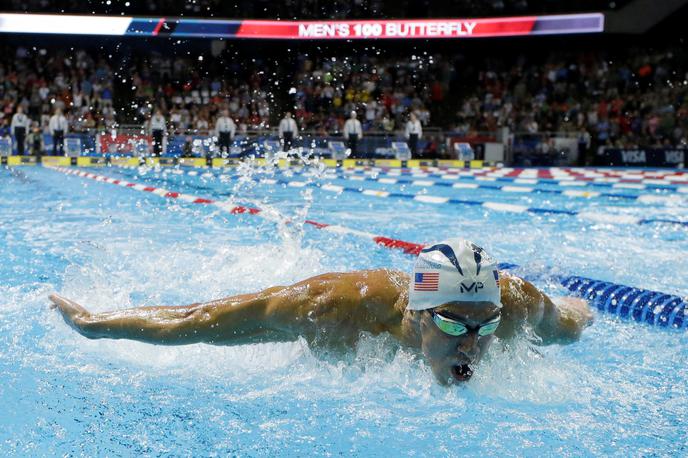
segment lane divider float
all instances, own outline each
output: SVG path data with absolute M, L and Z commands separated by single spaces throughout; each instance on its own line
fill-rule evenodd
M 486 189 L 499 192 L 518 193 L 531 193 L 554 194 L 570 198 L 609 198 L 626 200 L 649 204 L 665 203 L 670 202 L 670 198 L 666 195 L 634 194 L 614 193 L 566 189 L 555 189 L 539 188 L 531 186 L 524 186 L 517 182 L 516 186 L 508 184 L 496 184 L 476 183 L 474 179 L 469 182 L 462 181 L 463 177 L 455 181 L 440 181 L 426 180 L 416 177 L 412 179 L 405 178 L 377 177 L 369 175 L 344 174 L 333 172 L 329 172 L 324 176 L 339 179 L 358 181 L 369 181 L 384 184 L 399 184 L 422 187 L 446 187 L 458 189 Z
M 680 186 L 675 183 L 668 184 L 662 180 L 635 180 L 611 178 L 599 179 L 580 179 L 568 177 L 550 178 L 522 177 L 511 177 L 492 172 L 473 173 L 468 171 L 448 170 L 430 170 L 426 168 L 418 170 L 404 170 L 385 168 L 362 167 L 364 168 L 349 168 L 343 169 L 343 173 L 366 174 L 383 174 L 392 176 L 409 175 L 416 177 L 422 177 L 441 178 L 447 180 L 457 180 L 462 178 L 467 180 L 508 182 L 533 185 L 540 184 L 547 184 L 561 186 L 588 186 L 618 189 L 637 190 L 670 191 L 688 194 L 688 186 Z
M 587 169 L 568 169 L 555 167 L 545 168 L 533 168 L 487 167 L 480 169 L 472 169 L 468 170 L 444 167 L 423 166 L 413 169 L 403 169 L 384 167 L 391 170 L 412 171 L 432 171 L 454 173 L 463 173 L 477 175 L 503 176 L 514 178 L 530 178 L 549 179 L 595 181 L 596 180 L 614 182 L 622 181 L 633 182 L 640 182 L 647 181 L 656 184 L 664 184 L 668 181 L 677 184 L 688 184 L 686 177 L 673 173 L 669 174 L 653 173 L 640 174 L 625 172 L 602 171 Z M 366 166 L 374 168 L 383 168 L 383 166 Z
M 248 179 L 258 183 L 273 185 L 281 185 L 289 187 L 312 187 L 328 192 L 340 193 L 344 192 L 354 193 L 377 198 L 395 198 L 415 201 L 428 204 L 442 205 L 479 206 L 498 212 L 538 214 L 543 215 L 567 215 L 594 222 L 621 225 L 667 224 L 682 227 L 688 227 L 688 221 L 678 220 L 667 218 L 646 218 L 630 215 L 604 213 L 592 211 L 555 209 L 528 207 L 524 205 L 500 202 L 484 201 L 468 199 L 459 199 L 442 196 L 436 196 L 423 193 L 412 194 L 363 188 L 354 188 L 330 183 L 325 184 L 296 180 L 286 180 L 274 178 L 256 178 L 252 177 Z M 214 177 L 213 173 L 205 172 L 203 176 Z M 240 179 L 239 175 L 232 176 L 224 175 L 232 179 Z

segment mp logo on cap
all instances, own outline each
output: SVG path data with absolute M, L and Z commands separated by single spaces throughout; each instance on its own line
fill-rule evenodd
M 469 292 L 477 293 L 479 290 L 484 288 L 484 284 L 481 282 L 474 282 L 469 285 L 467 285 L 462 282 L 460 284 L 460 293 Z

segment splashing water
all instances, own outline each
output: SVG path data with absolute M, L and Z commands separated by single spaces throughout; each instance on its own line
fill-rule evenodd
M 526 342 L 495 345 L 468 385 L 448 388 L 438 386 L 420 355 L 399 347 L 390 336 L 363 336 L 354 351 L 344 355 L 314 353 L 304 341 L 231 347 L 200 344 L 177 347 L 163 347 L 122 340 L 87 340 L 71 330 L 47 304 L 46 296 L 56 290 L 96 311 L 147 305 L 191 303 L 293 282 L 318 273 L 373 267 L 409 268 L 413 260 L 363 242 L 302 228 L 304 218 L 386 229 L 384 233 L 414 240 L 446 235 L 459 229 L 476 240 L 484 239 L 507 261 L 556 264 L 582 274 L 622 263 L 616 248 L 635 242 L 625 255 L 637 259 L 652 259 L 658 269 L 683 268 L 686 261 L 667 255 L 667 247 L 684 250 L 685 238 L 662 235 L 632 238 L 624 229 L 602 233 L 590 228 L 586 238 L 565 222 L 547 220 L 535 229 L 531 222 L 512 221 L 509 231 L 493 234 L 480 229 L 490 216 L 468 210 L 460 220 L 441 209 L 406 203 L 392 208 L 371 204 L 362 196 L 333 196 L 247 181 L 228 190 L 238 203 L 253 199 L 294 224 L 302 229 L 285 237 L 279 224 L 247 215 L 228 216 L 97 182 L 89 182 L 38 168 L 19 172 L 2 171 L 0 211 L 7 221 L 0 229 L 7 244 L 0 247 L 4 262 L 0 269 L 0 355 L 2 414 L 0 418 L 0 454 L 30 456 L 66 454 L 154 455 L 177 454 L 193 445 L 193 455 L 246 455 L 251 456 L 348 454 L 370 456 L 479 454 L 501 456 L 543 455 L 614 455 L 618 456 L 685 455 L 688 406 L 688 341 L 686 335 L 624 322 L 601 315 L 576 345 L 531 348 Z M 167 188 L 209 194 L 227 193 L 227 184 L 218 179 L 163 177 L 162 171 L 137 170 L 137 181 L 165 179 Z M 606 271 L 638 286 L 669 285 L 663 279 L 627 262 Z M 604 254 L 598 265 L 581 260 L 592 244 Z M 529 241 L 516 235 L 527 227 L 538 236 Z M 552 296 L 564 293 L 556 285 L 540 284 Z M 269 168 L 246 171 L 267 176 L 275 171 Z M 408 221 L 389 223 L 397 213 L 404 213 Z M 685 292 L 686 285 L 675 278 L 673 286 Z M 134 173 L 107 169 L 109 175 Z M 554 259 L 545 259 L 542 250 L 550 250 Z

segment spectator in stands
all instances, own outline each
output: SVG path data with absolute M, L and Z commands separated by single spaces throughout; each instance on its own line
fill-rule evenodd
M 54 115 L 50 118 L 49 125 L 49 130 L 52 137 L 53 145 L 52 152 L 53 156 L 60 155 L 64 155 L 64 139 L 68 129 L 68 123 L 66 118 L 63 114 L 61 108 L 56 108 Z
M 163 143 L 167 128 L 167 122 L 160 109 L 156 109 L 154 116 L 150 119 L 150 135 L 152 136 L 153 144 L 153 156 L 158 157 L 162 155 L 163 151 Z
M 236 125 L 233 120 L 229 116 L 229 112 L 227 109 L 223 109 L 220 117 L 216 121 L 215 129 L 218 140 L 220 154 L 224 157 L 229 155 L 231 146 L 236 132 Z
M 422 136 L 422 127 L 420 122 L 417 118 L 415 114 L 412 112 L 409 117 L 409 119 L 406 124 L 405 131 L 405 137 L 407 141 L 412 157 L 417 157 L 418 143 L 419 140 Z
M 357 157 L 358 150 L 357 149 L 358 145 L 358 141 L 363 137 L 362 127 L 360 122 L 357 118 L 357 113 L 354 111 L 352 111 L 349 118 L 344 125 L 344 131 L 343 129 L 344 136 L 347 141 L 347 145 L 350 150 L 351 157 Z
M 28 132 L 30 124 L 30 119 L 23 113 L 23 109 L 20 104 L 17 108 L 16 112 L 13 116 L 11 122 L 11 128 L 12 134 L 16 143 L 17 155 L 24 155 L 26 142 L 26 135 Z
M 294 139 L 298 134 L 298 127 L 290 112 L 286 112 L 284 118 L 280 122 L 278 128 L 278 134 L 283 143 L 283 151 L 290 151 L 292 147 L 292 143 Z

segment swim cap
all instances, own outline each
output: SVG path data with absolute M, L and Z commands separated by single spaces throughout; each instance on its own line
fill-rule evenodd
M 415 263 L 412 275 L 407 309 L 414 310 L 423 310 L 433 308 L 449 302 L 479 302 L 484 301 L 493 303 L 501 308 L 501 302 L 497 266 L 496 262 L 484 252 L 482 248 L 466 240 L 458 238 L 449 240 L 427 247 L 422 250 Z

